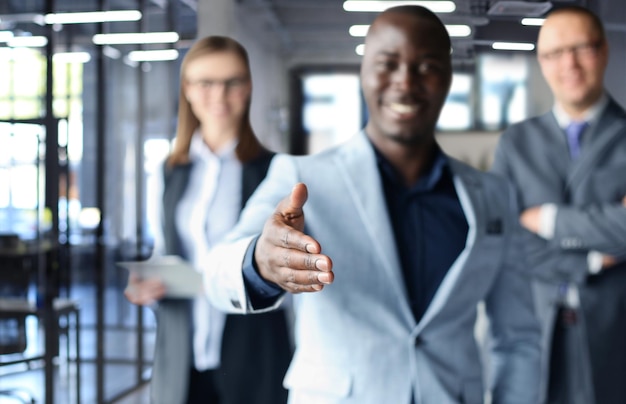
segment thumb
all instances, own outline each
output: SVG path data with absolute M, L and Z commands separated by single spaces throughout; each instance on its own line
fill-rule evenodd
M 306 185 L 302 183 L 299 183 L 294 186 L 288 199 L 286 206 L 283 207 L 282 214 L 286 219 L 293 219 L 302 216 L 302 208 L 306 202 L 308 197 L 308 191 Z
M 303 183 L 298 183 L 293 187 L 290 197 L 290 203 L 292 208 L 297 209 L 302 209 L 308 198 L 308 191 L 307 186 Z

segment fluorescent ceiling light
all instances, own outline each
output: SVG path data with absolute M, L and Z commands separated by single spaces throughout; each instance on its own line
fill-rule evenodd
M 136 10 L 121 10 L 119 11 L 109 11 L 87 12 L 65 13 L 48 14 L 44 16 L 44 22 L 47 24 L 70 24 L 91 23 L 95 23 L 119 21 L 137 21 L 141 19 L 142 15 L 140 11 Z
M 53 54 L 53 63 L 86 63 L 90 61 L 91 57 L 88 52 L 61 52 Z
M 93 42 L 98 45 L 130 44 L 170 43 L 178 42 L 179 37 L 178 33 L 174 32 L 152 32 L 148 33 L 122 33 L 100 34 L 93 35 Z
M 451 1 L 383 1 L 365 0 L 361 1 L 355 0 L 346 0 L 343 4 L 344 11 L 357 12 L 380 12 L 392 7 L 402 5 L 420 5 L 436 13 L 450 13 L 455 11 L 456 7 L 455 3 Z
M 542 26 L 545 19 L 543 18 L 524 18 L 521 20 L 521 24 L 527 26 Z
M 15 36 L 6 42 L 9 47 L 43 47 L 47 45 L 48 41 L 47 37 L 43 36 Z
M 494 42 L 491 47 L 495 50 L 511 50 L 530 51 L 534 50 L 535 46 L 534 44 L 530 43 L 503 42 Z
M 369 28 L 369 24 L 365 24 L 367 25 L 352 25 L 349 29 L 349 34 L 354 37 L 365 37 Z
M 164 61 L 175 60 L 178 58 L 179 54 L 178 50 L 174 49 L 168 49 L 164 50 L 155 50 L 135 51 L 129 52 L 128 56 L 128 60 L 133 62 L 154 61 Z
M 364 44 L 359 44 L 355 49 L 356 54 L 362 56 L 364 54 L 365 46 Z
M 11 31 L 0 31 L 0 43 L 5 43 L 12 39 L 14 36 L 13 32 Z
M 470 26 L 461 24 L 446 24 L 445 26 L 448 32 L 451 37 L 467 37 L 471 35 L 471 30 Z M 365 37 L 369 28 L 369 25 L 352 25 L 349 29 L 349 34 L 354 37 Z
M 467 37 L 471 35 L 472 31 L 470 26 L 462 24 L 446 24 L 445 26 L 447 30 L 450 37 Z

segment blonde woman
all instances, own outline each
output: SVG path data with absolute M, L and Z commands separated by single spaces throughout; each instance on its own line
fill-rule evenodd
M 189 50 L 182 62 L 177 134 L 173 150 L 165 163 L 162 206 L 163 253 L 181 255 L 197 268 L 202 268 L 203 257 L 234 225 L 245 202 L 264 177 L 273 155 L 260 144 L 250 124 L 249 115 L 252 86 L 247 52 L 239 43 L 228 37 L 212 36 L 198 40 Z M 253 404 L 277 404 L 286 401 L 286 392 L 282 387 L 282 379 L 292 354 L 284 311 L 256 316 L 225 315 L 212 307 L 204 296 L 191 300 L 165 298 L 166 289 L 160 280 L 131 277 L 124 294 L 133 304 L 154 305 L 157 321 L 157 333 L 151 387 L 152 403 Z

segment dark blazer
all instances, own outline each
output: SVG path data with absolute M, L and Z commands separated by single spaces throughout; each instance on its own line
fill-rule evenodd
M 286 402 L 287 392 L 282 386 L 282 381 L 291 357 L 291 345 L 285 310 L 274 313 L 267 313 L 257 316 L 227 315 L 222 343 L 221 360 L 219 371 L 219 388 L 224 392 L 221 404 L 274 404 Z M 191 301 L 184 299 L 162 299 L 156 309 L 157 333 L 151 384 L 151 399 L 153 403 L 173 404 L 186 402 L 189 371 L 193 365 Z M 187 164 L 164 169 L 163 216 L 163 234 L 166 253 L 184 256 L 185 252 L 176 229 L 175 220 L 176 207 L 188 184 L 192 165 Z M 261 156 L 243 165 L 242 182 L 242 207 L 265 176 L 273 154 L 265 151 Z
M 537 309 L 544 329 L 545 359 L 549 357 L 550 342 L 554 330 L 558 284 L 567 281 L 578 283 L 586 343 L 578 352 L 589 352 L 591 378 L 594 386 L 590 399 L 599 404 L 626 404 L 626 343 L 626 261 L 595 275 L 589 275 L 587 259 L 588 252 L 593 250 L 619 257 L 626 257 L 626 211 L 621 202 L 626 193 L 626 111 L 611 98 L 598 122 L 589 127 L 584 135 L 581 155 L 577 161 L 571 161 L 565 137 L 552 112 L 514 125 L 505 131 L 497 148 L 493 170 L 508 177 L 515 185 L 521 209 L 547 203 L 556 203 L 558 207 L 554 239 L 548 241 L 528 233 L 528 251 L 534 277 Z

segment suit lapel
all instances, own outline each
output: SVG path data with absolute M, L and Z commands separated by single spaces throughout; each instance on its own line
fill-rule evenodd
M 403 316 L 411 323 L 415 323 L 409 304 L 402 274 L 393 231 L 387 212 L 387 205 L 374 151 L 364 132 L 361 132 L 351 140 L 336 157 L 336 163 L 339 168 L 338 174 L 342 177 L 346 184 L 348 192 L 353 202 L 356 212 L 366 227 L 371 250 L 376 252 L 383 264 L 383 269 L 388 275 L 394 290 L 390 290 L 388 293 L 404 297 L 397 300 L 401 303 Z
M 450 163 L 454 174 L 454 180 L 455 188 L 469 227 L 465 247 L 451 266 L 436 292 L 428 308 L 414 333 L 420 333 L 441 310 L 449 299 L 452 292 L 455 287 L 462 272 L 466 269 L 468 257 L 475 243 L 478 225 L 486 224 L 487 220 L 485 217 L 484 208 L 485 204 L 480 180 L 471 169 L 453 159 L 449 158 Z

